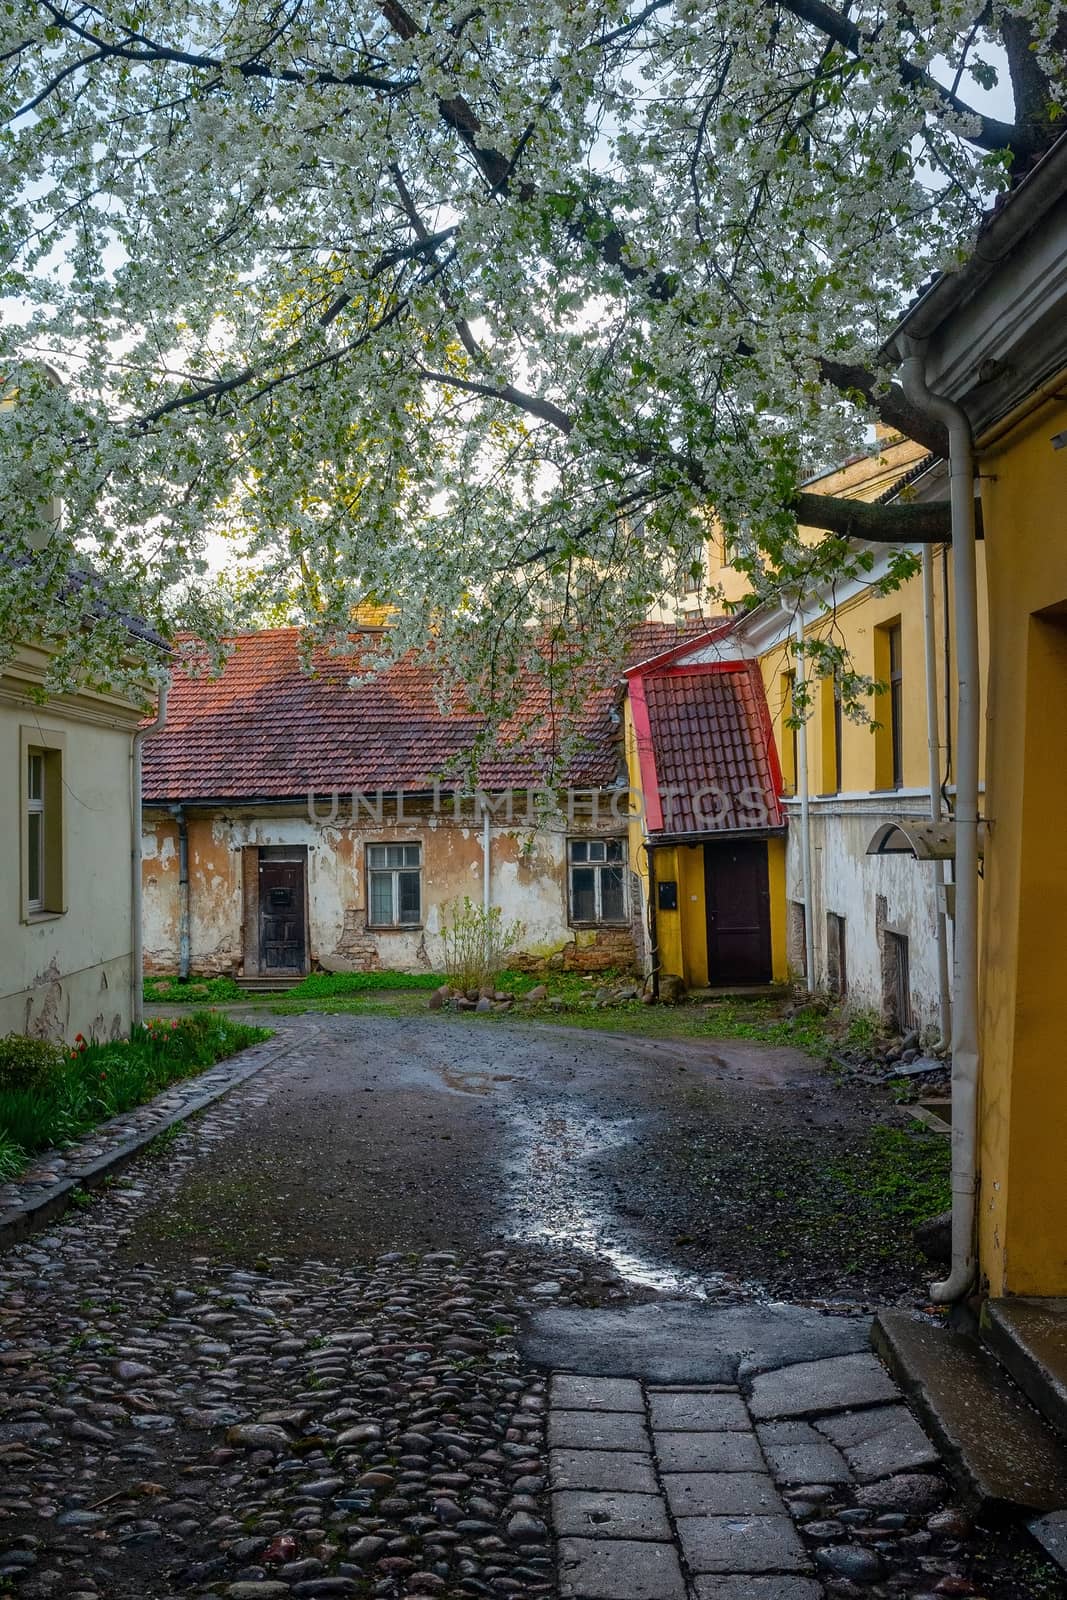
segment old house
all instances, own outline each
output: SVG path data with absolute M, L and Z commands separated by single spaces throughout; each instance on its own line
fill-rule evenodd
M 298 631 L 277 629 L 236 637 L 220 677 L 183 669 L 175 674 L 165 730 L 146 748 L 144 830 L 145 959 L 148 971 L 285 978 L 313 970 L 441 969 L 443 920 L 463 898 L 501 908 L 506 921 L 522 921 L 521 959 L 583 969 L 631 968 L 640 946 L 641 898 L 635 887 L 616 686 L 609 678 L 591 682 L 563 771 L 554 772 L 550 758 L 559 731 L 549 716 L 537 719 L 539 686 L 529 685 L 532 732 L 517 732 L 481 763 L 476 787 L 460 773 L 484 720 L 472 711 L 442 712 L 430 673 L 406 660 L 353 682 L 353 661 L 319 654 L 312 674 L 302 671 Z M 632 659 L 649 656 L 684 637 L 675 626 L 648 624 L 631 641 Z
M 160 664 L 162 642 L 133 618 L 127 619 L 132 653 L 145 658 L 146 692 L 141 702 L 88 685 L 66 693 L 42 695 L 50 657 L 42 644 L 21 643 L 0 671 L 0 758 L 8 775 L 0 857 L 0 1034 L 15 1032 L 72 1040 L 77 1032 L 103 1039 L 125 1034 L 138 1014 L 140 991 L 140 904 L 131 867 L 140 838 L 137 784 L 150 667 Z

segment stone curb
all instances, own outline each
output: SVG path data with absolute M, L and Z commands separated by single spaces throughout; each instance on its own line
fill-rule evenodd
M 254 1052 L 263 1050 L 264 1054 L 257 1060 L 247 1061 L 223 1080 L 215 1083 L 151 1125 L 125 1140 L 103 1155 L 72 1169 L 45 1193 L 0 1212 L 0 1252 L 23 1241 L 33 1233 L 62 1216 L 69 1209 L 74 1191 L 99 1187 L 105 1177 L 126 1167 L 158 1136 L 217 1101 L 304 1042 L 306 1035 L 288 1038 L 269 1050 L 265 1043 L 249 1046 L 230 1060 L 235 1063 Z M 149 1111 L 154 1101 L 130 1110 Z M 109 1125 L 105 1122 L 92 1131 L 96 1136 Z M 173 1091 L 165 1089 L 157 1099 Z

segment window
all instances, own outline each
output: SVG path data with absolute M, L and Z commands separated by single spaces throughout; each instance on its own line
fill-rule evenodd
M 62 810 L 63 796 L 61 736 L 56 736 L 55 747 L 40 744 L 37 730 L 22 730 L 22 900 L 24 917 L 61 914 L 65 910 L 63 882 L 63 841 Z
M 910 990 L 910 969 L 909 942 L 906 936 L 887 930 L 884 934 L 883 957 L 883 1008 L 887 1021 L 901 1033 L 905 1033 L 913 1027 L 913 1015 Z
M 845 918 L 837 913 L 827 913 L 827 986 L 831 994 L 838 998 L 844 998 L 847 992 L 847 975 L 845 933 Z
M 799 764 L 799 751 L 798 730 L 795 725 L 789 726 L 794 713 L 796 674 L 793 669 L 780 674 L 779 692 L 780 696 L 782 778 L 783 792 L 794 795 L 797 791 Z
M 403 927 L 420 925 L 422 918 L 421 893 L 421 844 L 373 844 L 367 848 L 369 924 L 374 927 Z
M 26 843 L 26 900 L 29 911 L 40 911 L 44 909 L 45 893 L 45 811 L 44 752 L 31 749 L 27 758 Z
M 791 900 L 788 904 L 787 939 L 787 960 L 791 973 L 801 977 L 806 977 L 807 963 L 806 913 L 804 903 Z
M 625 843 L 621 840 L 573 839 L 569 844 L 570 920 L 575 923 L 625 923 L 627 919 L 625 889 Z
M 832 681 L 833 707 L 834 774 L 834 792 L 839 793 L 842 788 L 842 729 L 843 723 L 841 675 L 835 670 Z
M 888 629 L 890 702 L 889 716 L 890 720 L 892 786 L 899 789 L 903 783 L 902 723 L 903 715 L 902 651 L 901 628 L 899 622 Z
M 820 680 L 821 788 L 823 794 L 836 794 L 842 790 L 842 728 L 843 714 L 840 676 L 836 670 Z
M 874 673 L 882 689 L 876 710 L 875 749 L 875 788 L 885 790 L 902 787 L 904 780 L 903 734 L 904 724 L 902 630 L 899 618 L 875 628 L 874 647 Z

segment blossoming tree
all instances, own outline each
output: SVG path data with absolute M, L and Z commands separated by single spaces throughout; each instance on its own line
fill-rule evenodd
M 30 618 L 58 644 L 56 672 L 121 677 L 125 638 L 94 584 L 70 584 L 70 550 L 90 556 L 118 601 L 210 631 L 224 613 L 204 554 L 224 532 L 263 601 L 295 603 L 318 633 L 343 634 L 353 601 L 375 595 L 398 608 L 390 649 L 427 642 L 450 670 L 489 680 L 504 699 L 518 653 L 580 640 L 595 655 L 694 561 L 710 505 L 754 569 L 810 582 L 813 564 L 843 566 L 852 533 L 900 544 L 946 536 L 942 506 L 867 506 L 803 493 L 804 473 L 859 445 L 875 416 L 937 450 L 943 439 L 878 366 L 878 349 L 900 308 L 930 273 L 965 256 L 991 198 L 1046 149 L 1057 127 L 1067 26 L 1054 0 L 829 3 L 825 0 L 484 0 L 12 0 L 0 14 L 2 249 L 0 527 L 11 552 L 0 629 L 9 640 Z M 69 538 L 42 540 L 39 527 L 58 493 Z M 797 519 L 829 530 L 816 555 L 796 543 Z

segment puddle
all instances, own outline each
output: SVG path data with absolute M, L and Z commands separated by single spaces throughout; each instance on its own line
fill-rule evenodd
M 619 1236 L 623 1230 L 620 1220 L 600 1204 L 584 1169 L 590 1158 L 599 1157 L 630 1142 L 633 1123 L 603 1120 L 582 1111 L 570 1112 L 556 1104 L 536 1113 L 509 1106 L 507 1113 L 518 1149 L 507 1164 L 511 1237 L 575 1251 L 607 1260 L 625 1284 L 671 1296 L 703 1300 L 715 1297 L 751 1298 L 754 1292 L 722 1273 L 697 1274 L 671 1267 L 647 1257 Z
M 492 1094 L 495 1085 L 516 1081 L 513 1075 L 488 1072 L 464 1070 L 439 1063 L 435 1069 L 446 1086 L 457 1092 L 478 1095 Z

